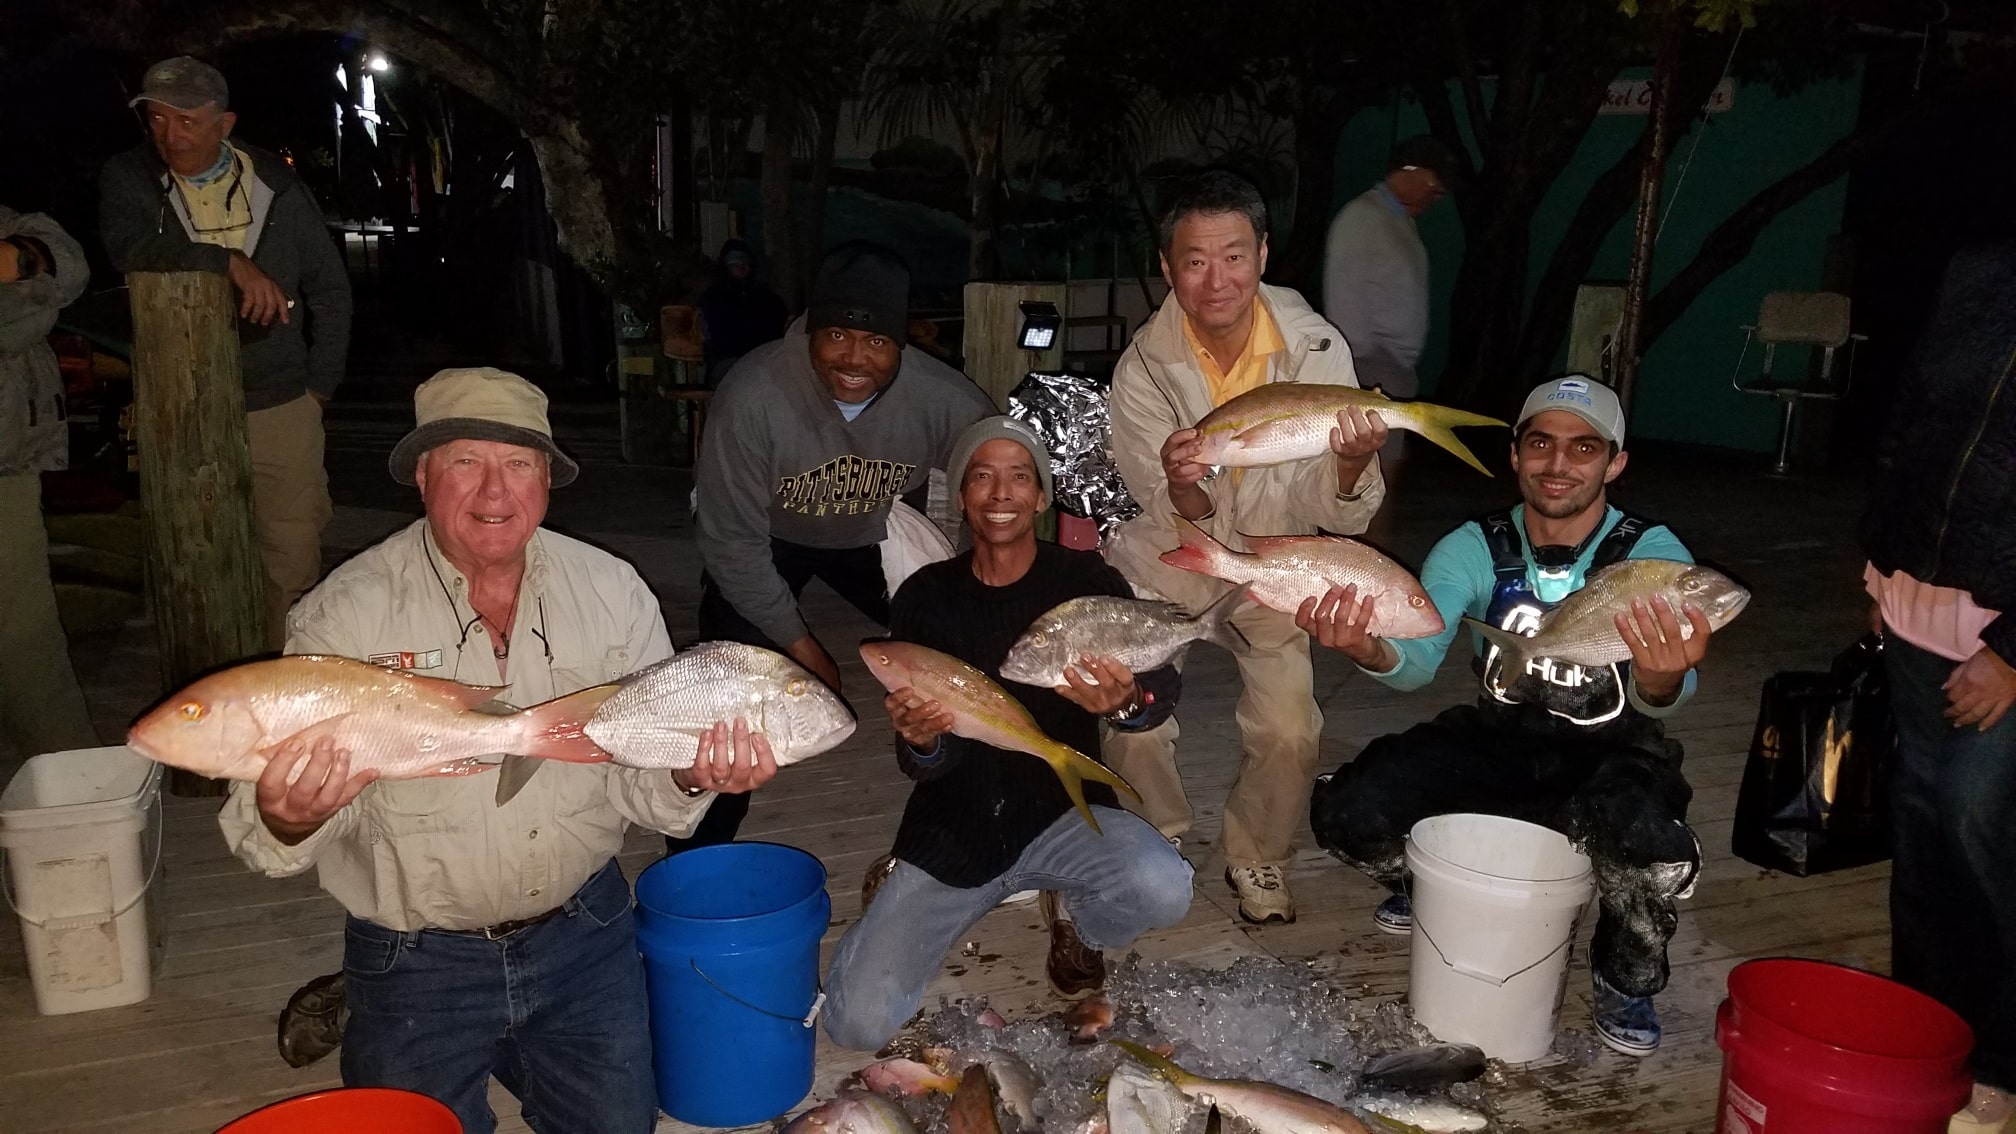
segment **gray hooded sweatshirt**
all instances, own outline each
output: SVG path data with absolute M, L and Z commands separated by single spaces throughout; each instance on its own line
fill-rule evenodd
M 68 442 L 63 383 L 56 358 L 46 341 L 60 310 L 78 297 L 88 286 L 90 275 L 83 248 L 46 214 L 23 214 L 0 205 L 0 239 L 18 236 L 35 239 L 48 249 L 55 270 L 11 283 L 0 283 L 0 475 L 17 475 L 67 468 Z M 0 247 L 0 254 L 14 255 L 13 247 Z

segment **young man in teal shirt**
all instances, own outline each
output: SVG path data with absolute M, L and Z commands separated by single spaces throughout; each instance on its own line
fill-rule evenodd
M 1699 843 L 1684 821 L 1691 791 L 1680 771 L 1681 746 L 1664 736 L 1661 721 L 1691 695 L 1711 631 L 1702 611 L 1654 600 L 1617 619 L 1632 660 L 1607 667 L 1585 667 L 1542 657 L 1508 673 L 1496 648 L 1478 642 L 1472 663 L 1481 687 L 1477 703 L 1453 707 L 1403 733 L 1379 738 L 1316 787 L 1310 819 L 1320 845 L 1394 891 L 1375 914 L 1381 930 L 1409 932 L 1413 914 L 1404 890 L 1404 838 L 1416 821 L 1443 813 L 1476 812 L 1511 816 L 1561 830 L 1592 858 L 1602 899 L 1592 950 L 1594 1021 L 1600 1038 L 1621 1053 L 1643 1056 L 1657 1047 L 1662 1033 L 1651 999 L 1668 981 L 1666 945 L 1677 926 L 1676 899 L 1690 889 L 1700 864 Z M 1420 575 L 1447 628 L 1435 638 L 1390 641 L 1365 633 L 1371 603 L 1346 587 L 1304 604 L 1297 621 L 1322 644 L 1342 652 L 1373 677 L 1399 690 L 1428 685 L 1466 616 L 1528 635 L 1541 615 L 1581 587 L 1594 570 L 1625 558 L 1693 559 L 1671 531 L 1609 505 L 1606 490 L 1626 466 L 1624 414 L 1613 392 L 1591 379 L 1577 376 L 1547 382 L 1529 394 L 1515 428 L 1511 457 L 1523 503 L 1466 523 L 1437 543 Z M 1692 635 L 1682 640 L 1681 619 L 1692 623 Z

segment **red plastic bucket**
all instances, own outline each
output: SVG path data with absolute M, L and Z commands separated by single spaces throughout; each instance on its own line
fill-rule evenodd
M 462 1134 L 463 1127 L 450 1108 L 431 1097 L 403 1090 L 384 1088 L 343 1088 L 310 1093 L 274 1103 L 239 1118 L 218 1129 L 217 1134 Z
M 1931 998 L 1888 979 L 1858 969 L 1807 960 L 1771 959 L 1746 962 L 1731 971 L 1727 995 L 1717 1013 L 1717 1042 L 1724 1052 L 1716 1134 L 1944 1134 L 1950 1117 L 1969 1100 L 1973 1078 L 1964 1065 L 1974 1043 L 1971 1029 L 1957 1014 Z

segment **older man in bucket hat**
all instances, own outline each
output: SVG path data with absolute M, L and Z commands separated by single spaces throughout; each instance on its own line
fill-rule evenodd
M 317 867 L 322 885 L 349 910 L 341 980 L 320 980 L 314 1001 L 332 1023 L 346 1007 L 342 1062 L 344 1084 L 411 1089 L 446 1102 L 471 1134 L 495 1128 L 486 1088 L 493 1073 L 521 1100 L 533 1130 L 648 1132 L 656 1117 L 642 971 L 634 940 L 630 890 L 614 859 L 629 823 L 676 835 L 689 832 L 719 793 L 749 792 L 776 771 L 767 740 L 739 721 L 716 725 L 693 768 L 669 773 L 595 764 L 526 761 L 536 772 L 509 794 L 489 775 L 375 782 L 329 742 L 285 741 L 259 783 L 237 785 L 219 820 L 231 848 L 252 867 L 277 878 Z M 488 368 L 441 371 L 415 391 L 417 427 L 395 446 L 389 462 L 394 480 L 419 487 L 426 516 L 340 566 L 290 612 L 287 652 L 347 656 L 426 676 L 504 687 L 499 699 L 522 707 L 613 680 L 673 653 L 657 599 L 631 567 L 607 553 L 542 528 L 549 488 L 570 483 L 580 470 L 552 441 L 543 394 L 520 376 Z

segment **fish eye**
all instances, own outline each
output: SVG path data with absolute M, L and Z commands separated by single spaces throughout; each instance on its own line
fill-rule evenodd
M 1036 646 L 1040 647 L 1047 644 L 1047 634 L 1043 632 L 1039 631 L 1031 636 L 1031 643 Z
M 788 696 L 796 697 L 803 695 L 806 689 L 806 682 L 801 678 L 791 680 L 787 685 L 785 690 Z
M 189 701 L 181 705 L 178 711 L 183 719 L 190 722 L 200 721 L 207 716 L 207 706 L 198 701 Z
M 1426 601 L 1422 596 L 1416 595 L 1410 595 L 1408 599 L 1410 607 L 1416 608 L 1420 608 L 1426 605 Z

